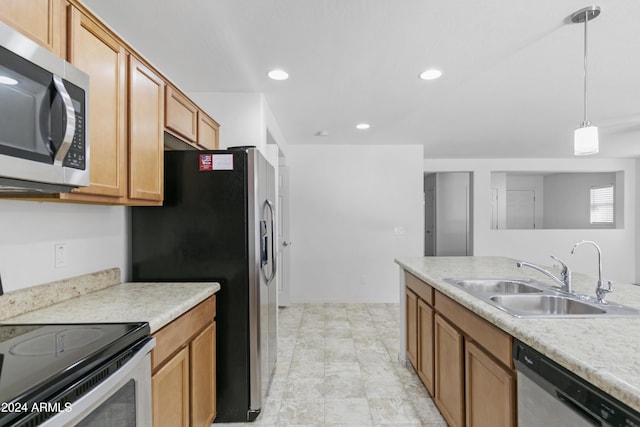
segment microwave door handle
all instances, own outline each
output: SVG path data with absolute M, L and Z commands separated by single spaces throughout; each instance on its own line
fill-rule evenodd
M 55 154 L 54 161 L 54 165 L 58 166 L 62 166 L 65 157 L 71 147 L 72 142 L 75 135 L 76 120 L 75 113 L 71 98 L 61 78 L 57 75 L 53 75 L 53 80 L 55 88 L 62 98 L 66 119 L 66 127 L 63 140 L 61 145 Z

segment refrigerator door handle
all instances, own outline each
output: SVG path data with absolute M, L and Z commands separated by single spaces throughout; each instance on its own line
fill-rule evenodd
M 263 206 L 263 217 L 266 209 L 268 208 L 270 216 L 270 230 L 271 234 L 269 238 L 266 235 L 266 229 L 263 238 L 263 252 L 264 256 L 262 266 L 262 271 L 266 278 L 267 285 L 273 280 L 276 274 L 277 266 L 277 255 L 275 245 L 275 239 L 276 235 L 275 226 L 275 216 L 273 204 L 270 200 L 266 199 Z M 270 240 L 271 252 L 271 271 L 269 276 L 266 275 L 265 266 L 266 268 L 268 254 L 267 251 L 267 240 Z

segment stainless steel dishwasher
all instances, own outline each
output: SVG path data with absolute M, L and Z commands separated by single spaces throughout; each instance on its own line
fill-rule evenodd
M 513 358 L 517 370 L 518 394 L 518 427 L 574 427 L 591 426 L 614 427 L 640 427 L 640 414 L 626 405 L 599 389 L 520 341 L 514 339 Z

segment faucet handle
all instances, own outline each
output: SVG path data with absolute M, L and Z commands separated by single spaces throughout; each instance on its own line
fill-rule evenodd
M 607 304 L 607 302 L 605 296 L 608 292 L 609 293 L 613 292 L 613 287 L 612 289 L 613 284 L 611 281 L 607 281 L 607 287 L 603 286 L 603 282 L 599 280 L 597 284 L 596 293 L 596 298 L 598 303 L 603 304 Z
M 564 277 L 570 277 L 571 273 L 571 271 L 568 266 L 567 264 L 557 257 L 553 255 L 549 256 L 554 260 L 560 263 L 562 267 L 561 274 Z

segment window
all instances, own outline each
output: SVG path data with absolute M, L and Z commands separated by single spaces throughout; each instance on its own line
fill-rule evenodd
M 612 226 L 615 225 L 614 202 L 614 185 L 610 185 L 606 186 L 590 187 L 590 224 L 607 224 Z

